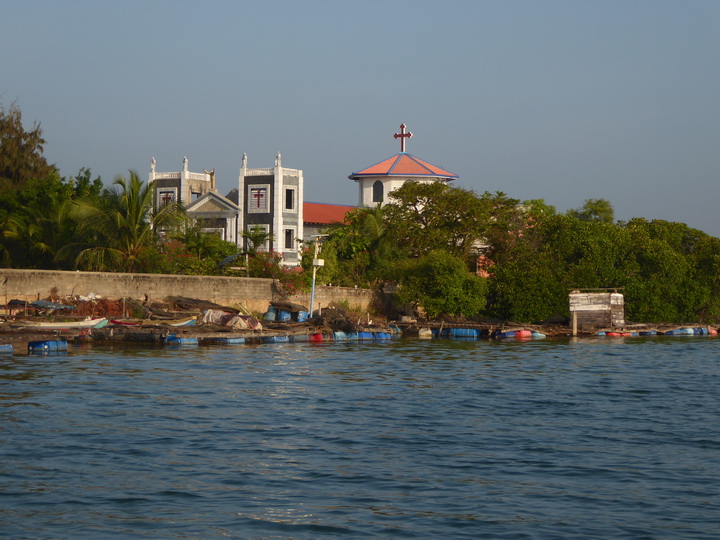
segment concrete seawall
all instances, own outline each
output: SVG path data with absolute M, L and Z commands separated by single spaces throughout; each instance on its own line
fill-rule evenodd
M 162 300 L 169 296 L 181 296 L 206 300 L 223 305 L 241 305 L 250 311 L 263 312 L 267 309 L 269 302 L 281 299 L 276 295 L 273 279 L 213 276 L 196 276 L 149 274 L 0 269 L 0 301 L 5 304 L 12 299 L 31 301 L 51 296 L 70 297 L 92 293 L 104 297 Z M 332 302 L 345 303 L 351 308 L 364 311 L 370 309 L 375 297 L 374 292 L 366 289 L 322 286 L 315 289 L 315 310 L 319 306 L 327 306 Z M 309 306 L 310 294 L 294 296 L 291 301 Z

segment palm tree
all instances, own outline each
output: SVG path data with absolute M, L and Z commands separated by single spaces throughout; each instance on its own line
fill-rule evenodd
M 42 207 L 31 205 L 21 207 L 22 212 L 8 218 L 3 227 L 3 236 L 14 244 L 14 253 L 13 262 L 21 267 L 50 269 L 63 268 L 60 252 L 63 247 L 73 243 L 74 238 L 75 224 L 70 215 L 73 202 L 55 193 L 50 193 L 44 201 Z
M 248 229 L 243 232 L 242 236 L 246 241 L 248 254 L 254 256 L 260 248 L 274 240 L 274 235 L 259 226 L 255 225 L 252 229 Z
M 168 204 L 153 213 L 153 193 L 151 187 L 140 180 L 136 172 L 130 171 L 129 180 L 122 176 L 117 177 L 114 182 L 115 191 L 101 202 L 87 201 L 78 204 L 74 215 L 78 221 L 80 233 L 94 233 L 94 245 L 82 250 L 76 259 L 77 268 L 92 270 L 121 270 L 129 272 L 143 270 L 139 257 L 145 249 L 153 245 L 159 238 L 158 234 L 163 228 L 176 227 L 183 223 L 185 219 L 184 209 L 177 203 Z

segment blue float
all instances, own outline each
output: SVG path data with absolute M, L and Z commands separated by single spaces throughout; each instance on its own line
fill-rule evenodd
M 477 329 L 467 328 L 450 328 L 449 331 L 448 336 L 452 338 L 472 338 L 477 339 L 479 334 Z
M 211 344 L 230 345 L 234 345 L 245 344 L 245 337 L 210 337 L 208 338 L 203 338 L 202 341 L 203 344 Z
M 290 342 L 290 338 L 287 334 L 283 336 L 266 336 L 262 337 L 262 342 L 265 343 L 269 344 L 274 343 L 288 343 Z
M 198 338 L 194 337 L 178 337 L 175 335 L 170 335 L 165 338 L 165 344 L 171 346 L 196 345 L 198 345 Z
M 42 341 L 32 341 L 28 343 L 28 353 L 42 353 L 64 351 L 68 351 L 68 343 L 64 340 L 44 340 Z

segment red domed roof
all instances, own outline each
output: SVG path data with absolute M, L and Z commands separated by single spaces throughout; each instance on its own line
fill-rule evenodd
M 356 173 L 351 174 L 349 178 L 353 180 L 358 180 L 362 177 L 379 176 L 395 176 L 425 178 L 436 178 L 446 180 L 453 180 L 458 178 L 458 176 L 437 166 L 433 165 L 406 152 L 402 152 Z

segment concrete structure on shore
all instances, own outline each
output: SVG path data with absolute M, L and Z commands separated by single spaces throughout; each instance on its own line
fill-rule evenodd
M 279 299 L 272 279 L 217 276 L 198 276 L 89 272 L 34 270 L 0 269 L 0 292 L 4 305 L 13 299 L 31 301 L 52 297 L 74 297 L 91 293 L 107 298 L 131 298 L 141 300 L 161 300 L 169 296 L 181 296 L 206 300 L 222 305 L 241 306 L 250 311 L 261 313 L 266 311 L 270 302 Z M 375 300 L 375 293 L 368 289 L 323 286 L 315 289 L 315 309 L 335 303 L 342 303 L 360 311 L 368 311 Z M 309 305 L 310 296 L 306 294 L 291 298 L 293 302 Z

